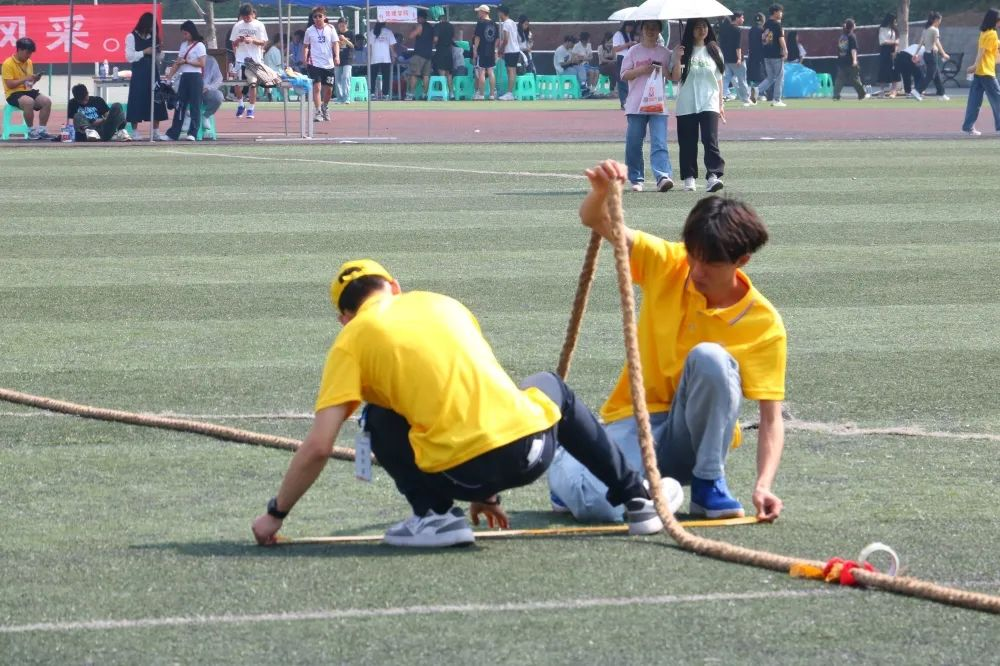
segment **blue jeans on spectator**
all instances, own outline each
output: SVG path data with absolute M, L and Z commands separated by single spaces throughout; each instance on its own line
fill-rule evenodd
M 667 116 L 660 114 L 627 114 L 626 161 L 629 181 L 634 184 L 644 182 L 644 170 L 643 147 L 648 125 L 651 146 L 650 160 L 655 182 L 664 176 L 672 177 L 672 168 L 667 145 Z
M 771 102 L 780 102 L 782 98 L 783 84 L 783 60 L 779 58 L 765 58 L 764 63 L 766 76 L 765 81 L 761 82 L 758 88 L 760 94 L 763 95 L 768 92 L 769 88 L 773 90 L 767 95 Z
M 731 63 L 726 63 L 723 84 L 723 91 L 728 96 L 731 83 L 735 77 L 737 84 L 737 94 L 740 100 L 745 103 L 749 101 L 749 90 L 746 79 L 747 69 L 745 61 L 739 64 Z
M 585 68 L 583 64 L 569 66 L 564 68 L 562 74 L 565 75 L 576 75 L 580 85 L 581 94 L 586 94 L 590 91 L 587 85 L 587 76 Z
M 723 347 L 714 343 L 700 343 L 693 348 L 686 359 L 681 380 L 669 411 L 650 414 L 652 432 L 660 473 L 689 484 L 692 477 L 714 480 L 724 476 L 724 466 L 736 425 L 742 396 L 741 381 L 737 362 Z M 558 449 L 547 474 L 551 492 L 565 504 L 577 520 L 589 522 L 616 522 L 622 520 L 623 506 L 612 506 L 605 498 L 608 489 L 564 449 Z M 610 438 L 620 447 L 629 467 L 643 471 L 641 451 L 638 441 L 638 426 L 633 416 L 606 425 L 605 429 Z
M 334 101 L 340 103 L 345 103 L 349 101 L 351 89 L 352 68 L 351 64 L 335 66 L 335 78 Z
M 1000 133 L 1000 86 L 996 77 L 975 75 L 970 85 L 966 112 L 962 130 L 968 132 L 973 129 L 981 108 L 984 94 L 988 100 L 993 113 L 995 130 Z
M 617 63 L 619 74 L 617 88 L 621 108 L 624 109 L 626 100 L 628 93 L 628 82 L 621 79 L 620 73 L 622 62 L 625 56 L 619 56 L 617 59 Z

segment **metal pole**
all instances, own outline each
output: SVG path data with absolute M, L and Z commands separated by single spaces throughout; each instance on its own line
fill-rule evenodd
M 367 103 L 367 137 L 371 138 L 372 116 L 372 98 L 375 93 L 374 87 L 371 76 L 371 68 L 372 48 L 371 39 L 367 38 L 370 32 L 373 37 L 375 34 L 371 32 L 370 9 L 370 0 L 366 0 L 366 22 L 365 27 L 366 31 L 367 67 L 367 76 L 369 88 L 369 93 Z
M 153 0 L 152 42 L 151 49 L 151 65 L 150 82 L 151 86 L 150 93 L 151 97 L 150 106 L 150 119 L 149 142 L 154 142 L 155 103 L 155 90 L 157 78 L 157 29 L 158 25 L 157 16 L 158 0 Z
M 68 54 L 67 77 L 67 106 L 71 98 L 73 54 L 73 36 L 74 32 L 73 28 L 75 19 L 74 17 L 75 9 L 75 4 L 74 0 L 70 0 L 69 7 L 69 43 Z M 67 123 L 73 122 L 71 118 L 67 118 Z
M 286 137 L 288 137 L 287 99 L 287 95 L 288 91 L 283 90 L 279 85 L 278 90 L 282 97 L 284 132 Z M 284 43 L 284 31 L 282 21 L 282 1 L 278 0 L 277 7 L 279 34 L 279 49 Z M 285 46 L 285 52 L 287 53 L 287 46 Z M 278 72 L 279 76 L 284 72 Z M 287 62 L 287 55 L 286 56 L 286 64 Z

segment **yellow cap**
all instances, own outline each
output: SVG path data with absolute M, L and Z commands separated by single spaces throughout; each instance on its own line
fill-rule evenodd
M 330 290 L 331 298 L 334 308 L 340 311 L 339 302 L 342 295 L 347 286 L 355 280 L 364 276 L 376 276 L 381 277 L 391 282 L 394 280 L 382 265 L 370 259 L 360 259 L 346 262 L 340 268 L 331 283 Z

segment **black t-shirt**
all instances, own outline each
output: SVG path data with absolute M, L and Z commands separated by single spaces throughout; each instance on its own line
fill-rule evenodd
M 435 32 L 434 26 L 427 22 L 422 24 L 421 34 L 416 37 L 414 47 L 414 54 L 429 60 L 432 58 Z
M 852 50 L 856 51 L 858 49 L 857 42 L 855 35 L 853 34 L 841 34 L 838 43 L 838 61 L 840 65 L 848 67 L 853 66 Z
M 70 118 L 74 118 L 78 112 L 82 111 L 85 117 L 91 122 L 103 117 L 111 110 L 103 98 L 95 96 L 90 96 L 85 104 L 81 105 L 75 98 L 69 102 L 67 111 Z
M 720 26 L 719 43 L 725 63 L 737 63 L 737 51 L 741 46 L 741 33 L 740 29 L 728 20 L 723 20 Z
M 497 24 L 491 21 L 480 20 L 477 24 L 475 30 L 475 36 L 479 37 L 478 56 L 491 55 L 495 53 L 495 44 L 498 38 L 499 32 Z
M 770 59 L 782 58 L 781 48 L 779 40 L 783 35 L 783 30 L 780 22 L 773 19 L 769 19 L 765 22 L 761 36 L 761 40 L 763 48 L 763 58 Z
M 340 61 L 341 65 L 349 65 L 353 64 L 354 56 L 354 49 L 346 44 L 341 44 L 340 51 Z M 339 34 L 340 37 L 344 37 L 353 44 L 357 45 L 355 34 L 349 31 Z
M 439 51 L 448 53 L 450 58 L 450 50 L 453 44 L 455 32 L 454 26 L 450 23 L 438 23 L 435 27 L 435 32 L 438 39 L 436 49 Z

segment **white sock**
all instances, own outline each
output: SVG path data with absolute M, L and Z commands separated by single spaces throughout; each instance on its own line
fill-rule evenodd
M 237 102 L 238 106 L 243 106 L 244 104 L 244 99 L 242 98 L 237 98 Z
M 246 107 L 248 111 L 253 111 L 255 106 L 253 103 L 249 103 Z

